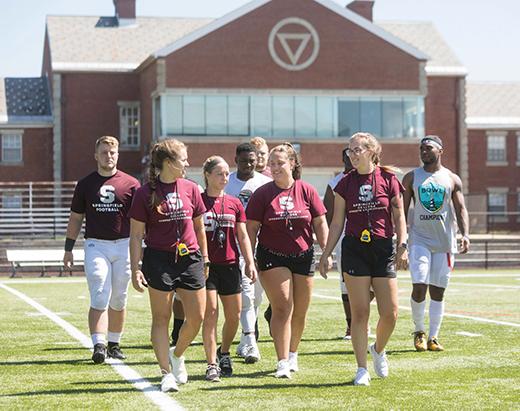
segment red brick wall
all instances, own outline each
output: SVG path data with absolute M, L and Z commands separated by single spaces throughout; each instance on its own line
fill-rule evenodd
M 208 87 L 231 88 L 361 89 L 419 89 L 419 61 L 413 57 L 322 6 L 306 0 L 279 0 L 270 2 L 237 20 L 167 56 L 167 87 Z M 319 33 L 321 45 L 318 57 L 310 67 L 301 71 L 287 71 L 273 62 L 268 49 L 268 37 L 273 26 L 285 17 L 300 17 L 311 23 Z M 309 45 L 299 61 L 303 61 L 313 48 Z M 291 26 L 283 30 L 290 31 Z
M 119 114 L 118 101 L 137 101 L 141 98 L 139 90 L 139 78 L 138 74 L 82 73 L 63 74 L 62 83 L 63 151 L 63 180 L 76 180 L 86 175 L 95 168 L 94 151 L 94 144 L 97 138 L 103 135 L 119 136 Z M 126 172 L 136 174 L 140 173 L 140 151 L 120 151 L 119 167 Z
M 509 187 L 511 193 L 516 193 L 518 187 L 520 187 L 520 166 L 517 165 L 517 131 L 509 131 L 506 137 L 507 166 L 486 166 L 487 158 L 487 130 L 468 130 L 469 156 L 469 172 L 470 176 L 469 189 L 471 193 L 487 193 L 487 187 Z
M 442 159 L 443 165 L 455 172 L 460 173 L 458 161 L 459 140 L 458 123 L 458 110 L 459 100 L 457 82 L 457 78 L 453 77 L 428 77 L 428 94 L 425 103 L 425 126 L 426 134 L 435 134 L 442 138 L 444 146 L 444 153 Z M 405 151 L 402 155 L 406 155 Z
M 24 130 L 22 140 L 23 150 L 22 155 L 23 163 L 14 165 L 5 165 L 0 162 L 0 181 L 53 181 L 53 133 L 52 128 L 29 128 Z

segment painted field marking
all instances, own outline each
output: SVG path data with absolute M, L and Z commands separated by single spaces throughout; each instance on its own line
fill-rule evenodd
M 142 377 L 140 374 L 120 360 L 111 359 L 107 359 L 107 363 L 111 365 L 118 374 L 130 383 L 137 389 L 143 392 L 143 394 L 162 410 L 183 410 L 181 405 L 167 394 L 161 392 L 157 387 L 152 385 L 149 381 Z M 22 300 L 43 314 L 67 332 L 71 336 L 80 342 L 82 346 L 88 349 L 92 350 L 92 344 L 90 339 L 71 324 L 61 318 L 53 312 L 21 292 L 0 282 L 0 288 L 4 289 Z
M 457 331 L 455 334 L 463 336 L 472 337 L 481 337 L 484 335 L 480 334 L 474 333 L 463 331 Z
M 494 320 L 488 319 L 486 318 L 469 316 L 445 312 L 444 315 L 445 317 L 449 317 L 465 319 L 473 320 L 473 321 L 489 323 L 499 325 L 510 326 L 520 328 L 520 324 L 516 323 Z M 338 301 L 342 301 L 340 297 L 330 296 L 314 293 L 312 295 L 318 298 L 329 299 Z M 407 306 L 398 306 L 401 310 L 411 311 L 411 308 Z M 377 302 L 372 302 L 371 304 L 375 305 Z

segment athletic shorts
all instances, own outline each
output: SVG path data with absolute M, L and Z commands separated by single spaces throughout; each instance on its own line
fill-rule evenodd
M 197 290 L 205 287 L 204 262 L 200 251 L 183 256 L 177 256 L 177 263 L 174 258 L 177 253 L 153 249 L 146 247 L 143 252 L 142 271 L 149 286 L 157 290 L 164 291 L 172 291 L 178 288 L 190 290 Z
M 222 265 L 224 264 L 215 264 L 211 263 L 209 269 L 209 275 L 206 281 L 206 290 L 216 290 L 219 295 L 232 295 L 241 293 L 242 289 L 241 282 L 242 284 L 242 275 L 238 264 Z
M 264 247 L 259 244 L 257 247 L 256 255 L 259 271 L 265 271 L 279 267 L 287 267 L 293 274 L 297 274 L 309 276 L 313 276 L 315 271 L 314 249 L 311 247 L 305 252 L 298 256 L 289 256 L 281 255 Z
M 454 255 L 450 253 L 432 253 L 427 247 L 412 244 L 410 247 L 409 258 L 409 263 L 412 283 L 417 284 L 430 284 L 440 288 L 447 288 L 454 265 Z
M 392 239 L 374 239 L 369 243 L 361 242 L 358 238 L 351 236 L 345 236 L 342 243 L 342 270 L 348 274 L 354 276 L 363 276 L 387 278 L 396 278 L 395 259 L 395 247 Z

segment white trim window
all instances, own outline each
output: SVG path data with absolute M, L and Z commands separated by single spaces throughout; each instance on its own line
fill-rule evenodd
M 140 102 L 118 102 L 119 110 L 120 134 L 120 143 L 121 147 L 126 147 L 133 148 L 140 147 Z
M 8 132 L 2 132 L 1 147 L 1 159 L 2 163 L 21 163 L 23 159 L 22 152 L 23 145 L 22 144 L 22 139 L 23 131 L 10 131 Z
M 507 222 L 507 204 L 508 188 L 490 188 L 488 191 L 488 204 L 489 222 L 494 223 L 503 222 Z
M 504 163 L 507 161 L 506 152 L 506 135 L 491 134 L 487 134 L 487 161 L 491 163 Z

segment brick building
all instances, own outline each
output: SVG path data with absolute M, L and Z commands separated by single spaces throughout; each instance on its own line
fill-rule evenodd
M 48 16 L 41 79 L 5 79 L 6 91 L 10 82 L 17 81 L 22 85 L 37 82 L 45 89 L 48 109 L 22 122 L 10 113 L 10 100 L 2 107 L 0 87 L 0 130 L 2 141 L 1 181 L 20 180 L 74 181 L 92 170 L 93 141 L 107 133 L 121 138 L 120 168 L 136 175 L 142 172 L 141 161 L 152 141 L 162 136 L 175 136 L 188 144 L 192 178 L 200 180 L 200 168 L 204 159 L 213 154 L 222 154 L 232 165 L 235 145 L 260 134 L 271 144 L 288 140 L 299 144 L 304 166 L 304 177 L 323 192 L 328 179 L 340 169 L 340 153 L 347 136 L 360 130 L 373 132 L 383 143 L 383 162 L 398 165 L 404 172 L 419 165 L 417 141 L 426 134 L 439 134 L 446 143 L 444 164 L 460 174 L 476 210 L 519 211 L 520 205 L 519 158 L 507 153 L 508 168 L 502 169 L 479 159 L 500 145 L 505 153 L 519 152 L 519 105 L 511 106 L 511 112 L 493 112 L 491 105 L 480 105 L 466 100 L 466 70 L 430 22 L 373 22 L 372 15 L 374 0 L 357 0 L 343 7 L 329 0 L 255 0 L 217 20 L 201 19 L 135 17 L 135 0 L 115 0 L 115 17 Z M 472 118 L 511 116 L 517 120 L 499 124 L 471 122 Z M 503 191 L 507 186 L 506 207 L 496 206 L 502 201 L 496 190 L 489 191 L 484 181 Z M 494 101 L 497 107 L 509 96 L 501 93 L 497 85 Z M 469 100 L 478 94 L 470 86 Z M 477 114 L 465 114 L 478 105 Z M 509 92 L 519 99 L 517 89 Z M 503 181 L 507 169 L 509 181 Z

